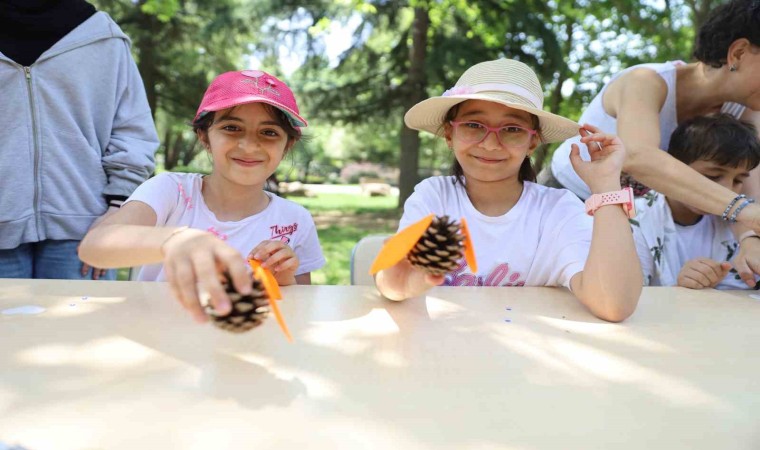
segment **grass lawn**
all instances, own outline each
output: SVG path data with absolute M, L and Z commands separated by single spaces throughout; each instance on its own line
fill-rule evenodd
M 327 262 L 325 266 L 312 274 L 312 283 L 317 284 L 336 284 L 347 285 L 350 281 L 350 258 L 353 247 L 362 237 L 372 234 L 395 232 L 400 215 L 400 211 L 396 209 L 398 198 L 394 196 L 384 197 L 369 197 L 361 195 L 343 194 L 322 194 L 315 197 L 287 197 L 291 200 L 301 204 L 309 210 L 314 217 L 323 251 Z M 118 279 L 126 280 L 128 276 L 128 269 L 119 269 Z
M 395 233 L 400 213 L 396 208 L 398 197 L 368 197 L 360 195 L 340 194 L 322 194 L 316 197 L 289 197 L 290 199 L 303 205 L 311 212 L 314 217 L 323 251 L 327 262 L 325 266 L 312 274 L 312 284 L 335 284 L 346 285 L 350 283 L 350 258 L 353 247 L 363 237 L 371 234 Z

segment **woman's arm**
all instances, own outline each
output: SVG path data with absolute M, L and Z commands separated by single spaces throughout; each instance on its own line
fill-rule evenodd
M 703 211 L 720 216 L 737 194 L 711 181 L 659 148 L 660 137 L 659 114 L 666 94 L 663 80 L 654 72 L 647 70 L 634 70 L 614 82 L 605 94 L 604 103 L 607 112 L 617 118 L 617 133 L 625 145 L 628 153 L 623 170 L 644 184 L 667 196 L 698 208 Z M 760 233 L 760 207 L 751 204 L 737 217 L 740 222 Z
M 624 320 L 635 311 L 642 289 L 642 273 L 627 215 L 620 205 L 608 205 L 600 208 L 595 212 L 591 246 L 583 271 L 575 275 L 571 280 L 571 285 L 574 295 L 596 316 L 607 321 L 618 322 Z M 591 161 L 585 162 L 580 158 L 579 149 L 574 144 L 571 154 L 571 163 L 578 174 L 589 186 L 593 194 L 620 190 L 620 169 L 626 156 L 624 148 L 619 138 L 601 133 L 595 127 L 583 126 L 596 134 L 582 137 L 581 142 L 588 144 Z

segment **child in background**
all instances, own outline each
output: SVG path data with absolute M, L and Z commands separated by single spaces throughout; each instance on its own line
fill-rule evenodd
M 273 174 L 283 157 L 301 137 L 300 129 L 308 124 L 300 116 L 294 96 L 286 83 L 258 69 L 224 73 L 215 78 L 205 93 L 193 122 L 193 129 L 213 160 L 213 171 L 209 176 L 193 173 L 162 173 L 140 186 L 118 212 L 87 234 L 79 250 L 82 260 L 99 267 L 118 267 L 144 265 L 139 274 L 139 280 L 168 280 L 174 294 L 199 322 L 207 320 L 198 300 L 198 287 L 209 293 L 215 310 L 222 315 L 230 311 L 230 302 L 220 282 L 220 275 L 227 270 L 237 291 L 243 294 L 251 293 L 251 283 L 245 257 L 259 259 L 274 275 L 280 285 L 310 284 L 310 273 L 325 264 L 312 217 L 302 206 L 263 190 L 266 180 Z
M 595 203 L 589 203 L 589 217 L 579 199 L 569 191 L 549 188 L 534 183 L 535 177 L 529 158 L 540 143 L 562 141 L 578 133 L 578 124 L 543 110 L 542 88 L 534 72 L 526 65 L 513 60 L 502 59 L 476 64 L 465 72 L 454 87 L 443 94 L 415 105 L 405 116 L 407 126 L 444 137 L 455 157 L 453 176 L 429 178 L 420 183 L 405 204 L 399 228 L 404 228 L 430 214 L 466 219 L 478 261 L 479 273 L 472 273 L 463 261 L 458 270 L 446 276 L 429 275 L 411 265 L 406 259 L 376 275 L 376 286 L 389 299 L 400 300 L 419 295 L 436 285 L 565 286 L 596 316 L 609 321 L 622 321 L 633 313 L 641 292 L 641 275 L 626 211 L 633 207 L 630 190 L 620 193 L 620 171 L 626 154 L 623 145 L 615 136 L 599 133 L 595 127 L 585 125 L 582 142 L 589 146 L 592 161 L 582 162 L 576 145 L 571 155 L 573 166 L 595 194 L 615 193 L 605 198 L 593 197 Z
M 636 207 L 639 213 L 633 222 L 634 235 L 646 285 L 659 286 L 681 286 L 694 289 L 710 288 L 725 289 L 746 289 L 748 285 L 735 273 L 730 262 L 744 239 L 759 237 L 753 232 L 744 233 L 737 242 L 728 223 L 717 216 L 710 215 L 651 190 L 645 197 L 636 199 Z M 671 136 L 669 147 L 670 154 L 707 178 L 737 193 L 741 191 L 752 170 L 760 163 L 760 141 L 753 125 L 738 120 L 726 113 L 693 118 L 681 124 Z

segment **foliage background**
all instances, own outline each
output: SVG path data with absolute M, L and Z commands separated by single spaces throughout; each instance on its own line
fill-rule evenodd
M 108 12 L 132 39 L 134 51 L 162 142 L 157 154 L 158 170 L 210 172 L 210 161 L 188 126 L 211 78 L 224 71 L 258 67 L 285 80 L 293 90 L 308 124 L 307 137 L 278 168 L 278 179 L 317 183 L 348 183 L 365 176 L 385 178 L 398 186 L 401 195 L 380 201 L 338 196 L 295 199 L 309 207 L 316 219 L 329 266 L 313 276 L 316 283 L 347 283 L 349 250 L 364 234 L 392 232 L 401 205 L 421 178 L 448 171 L 451 158 L 444 144 L 403 126 L 403 114 L 416 102 L 450 88 L 465 69 L 478 62 L 503 57 L 518 59 L 533 67 L 543 84 L 546 109 L 575 120 L 610 76 L 631 65 L 677 59 L 690 61 L 695 30 L 722 0 L 310 0 L 302 1 L 282 0 L 92 0 L 99 9 Z M 330 38 L 338 29 L 349 33 L 340 55 L 330 51 Z M 534 153 L 534 164 L 540 167 L 547 162 L 554 148 L 544 147 Z
M 187 126 L 209 81 L 220 72 L 256 65 L 287 80 L 299 99 L 311 140 L 298 148 L 278 172 L 279 178 L 315 182 L 341 182 L 340 170 L 353 162 L 371 162 L 400 170 L 401 203 L 421 177 L 447 171 L 450 160 L 445 148 L 433 139 L 403 127 L 403 112 L 416 102 L 451 87 L 466 68 L 480 61 L 502 57 L 518 58 L 534 68 L 545 86 L 545 108 L 575 120 L 603 83 L 622 68 L 638 63 L 690 58 L 695 29 L 722 0 L 406 0 L 305 0 L 217 0 L 210 2 L 190 0 L 94 0 L 96 6 L 112 15 L 133 41 L 133 47 L 162 139 L 159 161 L 166 170 L 187 169 L 209 171 L 209 162 Z M 346 50 L 335 59 L 326 55 L 326 36 L 338 26 L 354 30 Z M 297 68 L 284 73 L 283 54 L 298 61 Z M 537 152 L 535 164 L 542 165 L 552 149 Z

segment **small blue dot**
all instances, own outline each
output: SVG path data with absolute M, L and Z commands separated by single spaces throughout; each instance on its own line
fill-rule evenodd
M 513 309 L 509 307 L 506 308 L 507 311 L 511 311 Z
M 511 323 L 511 320 L 509 319 L 504 319 L 505 322 Z

